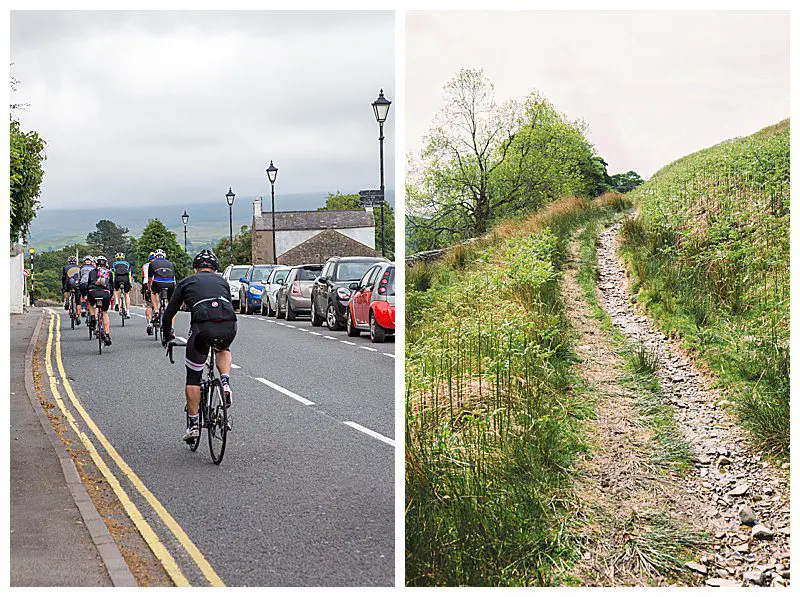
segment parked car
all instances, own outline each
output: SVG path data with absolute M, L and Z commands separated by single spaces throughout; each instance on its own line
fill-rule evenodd
M 324 320 L 331 331 L 339 330 L 345 325 L 349 299 L 351 292 L 349 285 L 353 282 L 359 281 L 370 267 L 379 262 L 388 263 L 387 259 L 380 257 L 331 257 L 326 263 L 320 275 L 313 285 L 311 296 L 311 322 L 313 326 L 321 326 Z
M 288 273 L 292 268 L 288 266 L 278 266 L 271 271 L 269 276 L 266 281 L 266 287 L 262 297 L 261 315 L 275 316 L 277 307 L 276 293 L 285 280 Z
M 257 309 L 260 313 L 262 297 L 265 287 L 265 281 L 268 277 L 271 270 L 277 267 L 276 265 L 268 265 L 256 264 L 249 267 L 245 275 L 240 278 L 239 303 L 239 309 L 241 313 L 253 314 Z
M 346 328 L 349 337 L 360 336 L 361 331 L 369 331 L 371 342 L 376 343 L 384 342 L 387 335 L 393 335 L 395 328 L 395 265 L 391 263 L 378 263 L 370 268 L 359 281 L 350 284 L 349 288 L 352 292 L 348 306 Z
M 283 284 L 276 293 L 277 317 L 292 320 L 296 319 L 297 315 L 310 313 L 311 307 L 311 290 L 315 280 L 323 269 L 323 264 L 304 264 L 292 268 L 287 275 Z
M 223 277 L 228 283 L 230 290 L 234 308 L 239 309 L 240 284 L 240 277 L 245 276 L 250 265 L 228 265 L 223 272 Z

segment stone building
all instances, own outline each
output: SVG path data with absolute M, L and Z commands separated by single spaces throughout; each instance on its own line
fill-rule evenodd
M 305 263 L 323 263 L 331 256 L 379 256 L 374 248 L 375 226 L 373 214 L 365 210 L 317 210 L 311 211 L 275 211 L 275 218 L 277 263 L 288 265 L 295 265 Z M 261 198 L 254 199 L 252 229 L 252 253 L 253 263 L 273 263 L 272 216 L 271 210 L 262 212 Z

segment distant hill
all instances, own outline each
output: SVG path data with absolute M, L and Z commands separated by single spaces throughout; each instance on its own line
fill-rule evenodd
M 150 218 L 158 218 L 171 230 L 177 233 L 178 242 L 183 243 L 183 225 L 181 219 L 184 209 L 189 215 L 187 234 L 190 248 L 198 249 L 215 244 L 221 238 L 229 235 L 229 216 L 227 203 L 223 200 L 215 203 L 199 203 L 191 205 L 182 205 L 131 207 L 108 205 L 100 209 L 41 209 L 32 223 L 28 242 L 38 251 L 58 249 L 77 242 L 85 242 L 86 235 L 94 230 L 97 222 L 104 218 L 129 229 L 132 236 L 139 236 Z M 291 210 L 312 210 L 323 206 L 328 192 L 276 195 L 276 211 Z M 255 196 L 243 197 L 237 196 L 233 208 L 233 218 L 234 234 L 243 225 L 250 225 L 252 217 L 252 207 Z M 270 199 L 267 195 L 263 199 L 264 209 L 269 208 Z M 387 190 L 387 197 L 390 203 L 394 203 L 393 193 Z

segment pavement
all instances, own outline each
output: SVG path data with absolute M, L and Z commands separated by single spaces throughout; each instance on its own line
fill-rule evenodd
M 112 586 L 112 580 L 65 477 L 62 460 L 68 456 L 62 445 L 59 454 L 29 398 L 25 381 L 25 360 L 42 312 L 41 308 L 33 308 L 23 314 L 10 316 L 10 401 L 11 405 L 10 436 L 10 565 L 11 586 Z
M 347 338 L 347 333 L 312 327 L 307 319 L 290 322 L 259 316 L 239 316 L 238 333 L 234 346 L 232 429 L 222 465 L 212 464 L 205 435 L 195 453 L 179 440 L 186 428 L 183 410 L 183 349 L 176 348 L 174 366 L 165 357 L 159 342 L 146 335 L 142 308 L 132 307 L 133 318 L 122 329 L 118 314 L 111 313 L 112 346 L 98 353 L 97 341 L 89 341 L 84 325 L 73 331 L 63 310 L 53 309 L 53 333 L 46 324 L 43 335 L 52 345 L 53 384 L 62 390 L 64 405 L 93 446 L 131 512 L 141 513 L 140 529 L 176 584 L 247 586 L 394 586 L 394 343 L 371 344 L 367 337 Z M 176 335 L 186 336 L 189 315 L 180 312 L 175 323 Z

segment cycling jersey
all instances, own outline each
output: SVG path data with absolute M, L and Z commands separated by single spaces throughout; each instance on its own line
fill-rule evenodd
M 175 267 L 171 262 L 165 259 L 155 259 L 149 263 L 148 278 L 154 282 L 171 283 L 175 283 Z
M 96 269 L 94 264 L 83 264 L 79 270 L 79 283 L 82 288 L 87 288 L 89 283 L 89 277 L 90 273 Z
M 142 266 L 142 284 L 145 285 L 148 283 L 149 275 L 149 269 L 150 261 Z
M 115 281 L 118 278 L 130 278 L 131 274 L 131 264 L 124 260 L 114 261 L 111 268 L 113 272 Z
M 80 272 L 80 267 L 76 264 L 68 264 L 62 268 L 62 288 L 64 292 L 68 291 L 70 286 L 77 286 L 78 284 Z
M 212 272 L 199 272 L 184 279 L 178 284 L 164 313 L 163 322 L 163 329 L 168 331 L 164 337 L 169 337 L 173 318 L 184 302 L 191 313 L 191 320 L 192 324 L 210 321 L 214 322 L 231 321 L 236 321 L 236 314 L 232 304 L 229 285 L 221 276 Z
M 90 300 L 94 303 L 98 298 L 102 299 L 101 309 L 108 312 L 111 298 L 111 283 L 112 273 L 108 268 L 100 267 L 93 270 L 89 274 L 89 278 L 87 295 Z

